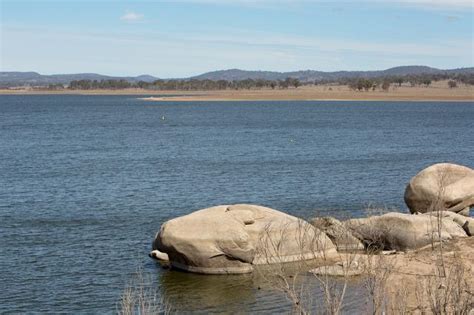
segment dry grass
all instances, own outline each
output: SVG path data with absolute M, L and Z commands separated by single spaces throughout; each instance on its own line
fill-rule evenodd
M 367 294 L 367 304 L 368 306 L 367 313 L 376 315 L 383 314 L 389 304 L 388 301 L 388 297 L 385 292 L 386 292 L 388 279 L 392 271 L 393 265 L 382 255 L 374 255 L 369 253 L 365 266 L 365 273 L 363 281 L 363 284 Z
M 435 268 L 435 276 L 424 278 L 419 288 L 417 297 L 419 310 L 423 313 L 430 313 L 440 315 L 455 314 L 460 315 L 469 314 L 470 310 L 474 308 L 474 302 L 472 292 L 471 293 L 466 279 L 469 275 L 462 263 L 456 262 L 445 269 Z
M 307 261 L 298 262 L 290 267 L 282 263 L 273 264 L 263 276 L 273 288 L 284 293 L 293 306 L 293 312 L 297 314 L 341 314 L 348 288 L 348 284 L 353 278 L 350 272 L 354 263 L 362 265 L 364 270 L 360 287 L 365 291 L 366 303 L 365 314 L 433 314 L 440 315 L 457 314 L 461 315 L 468 314 L 474 309 L 474 239 L 470 238 L 455 240 L 445 243 L 439 241 L 442 228 L 442 218 L 433 217 L 434 231 L 431 244 L 419 250 L 391 255 L 383 255 L 378 246 L 369 246 L 364 254 L 358 254 L 347 252 L 329 256 L 316 245 L 314 258 L 317 265 L 329 268 L 337 261 L 344 270 L 339 277 L 324 275 L 314 275 L 318 285 L 317 289 L 307 281 L 298 281 L 310 269 L 315 267 Z M 370 207 L 368 213 L 380 215 L 394 209 L 376 208 Z M 442 195 L 433 202 L 432 211 L 440 210 Z M 440 195 L 445 191 L 440 186 Z M 376 243 L 377 234 L 373 238 Z
M 311 314 L 313 309 L 317 309 L 320 314 L 341 314 L 344 299 L 350 278 L 349 272 L 353 264 L 355 255 L 350 253 L 340 254 L 328 253 L 326 246 L 318 235 L 313 235 L 307 225 L 301 225 L 300 231 L 296 233 L 297 241 L 301 249 L 301 260 L 293 263 L 284 263 L 278 254 L 287 241 L 287 234 L 283 232 L 278 238 L 268 236 L 275 234 L 267 228 L 260 238 L 260 242 L 257 247 L 258 255 L 267 259 L 268 265 L 260 268 L 256 268 L 259 277 L 265 281 L 272 289 L 282 292 L 292 304 L 294 314 Z M 308 270 L 318 266 L 325 268 L 331 265 L 336 261 L 342 261 L 343 277 L 333 277 L 326 274 L 320 275 L 313 273 L 314 278 L 308 277 Z M 307 252 L 309 247 L 313 254 L 309 257 L 302 254 Z M 315 297 L 315 289 L 317 292 L 320 297 Z M 317 286 L 313 285 L 316 279 Z
M 159 297 L 158 293 L 150 286 L 150 281 L 148 281 L 141 270 L 138 270 L 125 288 L 117 307 L 117 313 L 121 315 L 141 315 L 164 314 L 171 314 L 172 308 L 163 297 Z

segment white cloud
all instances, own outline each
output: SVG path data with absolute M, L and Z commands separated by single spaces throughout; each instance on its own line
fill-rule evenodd
M 130 11 L 128 12 L 126 12 L 122 17 L 121 15 L 120 20 L 128 22 L 134 22 L 142 20 L 144 17 L 144 15 L 142 14 L 137 13 Z
M 414 5 L 422 7 L 432 7 L 459 8 L 474 8 L 474 0 L 162 0 L 162 2 L 174 2 L 195 3 L 219 5 L 232 5 L 255 6 L 260 6 L 280 4 L 286 5 L 291 4 L 319 3 L 332 4 L 355 4 L 366 3 L 383 4 L 406 5 Z
M 170 34 L 156 31 L 138 32 L 134 29 L 117 31 L 90 32 L 65 30 L 52 32 L 46 27 L 40 28 L 4 27 L 3 32 L 3 40 L 8 44 L 3 47 L 3 70 L 28 71 L 33 69 L 42 73 L 55 73 L 96 72 L 114 75 L 134 75 L 140 73 L 148 73 L 162 77 L 186 77 L 216 69 L 237 68 L 252 70 L 292 71 L 300 69 L 310 69 L 326 71 L 347 70 L 378 70 L 400 65 L 422 64 L 445 69 L 472 66 L 472 48 L 470 38 L 397 42 L 370 40 L 361 41 L 344 38 L 317 38 L 310 36 L 289 36 L 284 34 L 249 31 L 227 31 L 222 34 L 206 34 L 190 32 Z M 89 47 L 95 47 L 96 54 L 88 54 Z M 57 45 L 67 39 L 71 44 L 66 45 Z M 130 60 L 129 56 L 138 54 L 139 58 Z M 88 56 L 83 59 L 76 56 Z

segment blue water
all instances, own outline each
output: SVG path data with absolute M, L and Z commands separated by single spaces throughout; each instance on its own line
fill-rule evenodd
M 250 276 L 229 277 L 202 277 L 163 269 L 147 257 L 154 235 L 165 220 L 213 205 L 246 202 L 264 205 L 304 217 L 325 213 L 343 213 L 347 216 L 361 216 L 368 204 L 397 208 L 404 212 L 403 193 L 407 181 L 420 170 L 433 163 L 447 161 L 474 167 L 474 103 L 397 102 L 263 101 L 239 102 L 145 102 L 134 96 L 58 96 L 0 96 L 0 312 L 74 312 L 93 313 L 114 312 L 123 289 L 138 267 L 153 278 L 160 295 L 179 302 L 182 311 L 218 312 L 230 309 L 252 311 L 274 311 L 285 304 L 284 299 L 273 292 L 257 290 Z

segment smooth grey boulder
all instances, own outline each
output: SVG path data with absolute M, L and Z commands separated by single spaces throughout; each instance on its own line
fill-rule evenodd
M 243 273 L 253 272 L 253 265 L 297 261 L 316 258 L 323 253 L 327 255 L 336 252 L 336 248 L 325 234 L 305 221 L 276 210 L 260 206 L 244 204 L 236 205 L 222 205 L 201 210 L 165 222 L 156 236 L 153 245 L 153 249 L 167 254 L 172 267 L 192 272 L 210 274 Z
M 462 227 L 468 236 L 474 236 L 474 218 L 468 217 L 455 213 L 447 211 L 442 211 L 438 212 L 430 212 L 423 215 L 428 215 L 436 217 L 441 217 L 445 219 L 449 219 L 456 223 L 461 227 Z
M 317 228 L 326 233 L 326 234 L 336 246 L 338 250 L 343 251 L 364 249 L 364 246 L 361 241 L 352 235 L 351 231 L 344 226 L 342 222 L 332 217 L 320 217 L 318 218 L 314 218 L 309 220 L 309 224 L 310 223 Z
M 467 237 L 466 232 L 456 223 L 452 219 L 442 218 L 438 221 L 436 217 L 425 215 L 415 215 L 392 212 L 380 216 L 358 219 L 352 219 L 344 222 L 345 226 L 352 231 L 353 235 L 362 241 L 367 248 L 372 248 L 380 250 L 399 250 L 416 249 L 435 242 L 448 240 L 458 237 Z M 441 233 L 438 233 L 438 225 L 439 224 Z
M 474 206 L 474 170 L 468 167 L 455 164 L 445 163 L 439 163 L 428 167 L 421 171 L 411 179 L 406 188 L 404 198 L 407 205 L 411 213 L 424 213 L 434 211 L 449 211 L 468 216 L 470 208 Z

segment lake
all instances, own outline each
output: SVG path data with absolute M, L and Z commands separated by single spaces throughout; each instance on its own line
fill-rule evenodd
M 393 208 L 406 212 L 402 194 L 409 179 L 426 166 L 438 162 L 451 162 L 474 167 L 474 102 L 417 102 L 261 101 L 235 102 L 146 102 L 134 96 L 75 96 L 71 95 L 13 96 L 2 95 L 0 102 L 0 313 L 114 313 L 124 288 L 137 270 L 141 270 L 161 296 L 173 302 L 180 312 L 288 312 L 288 304 L 280 293 L 260 287 L 252 275 L 234 276 L 200 276 L 162 268 L 147 256 L 155 234 L 165 220 L 213 205 L 237 203 L 253 203 L 263 205 L 305 218 L 325 214 L 352 217 L 363 216 L 368 206 Z M 348 301 L 360 308 L 355 297 Z

